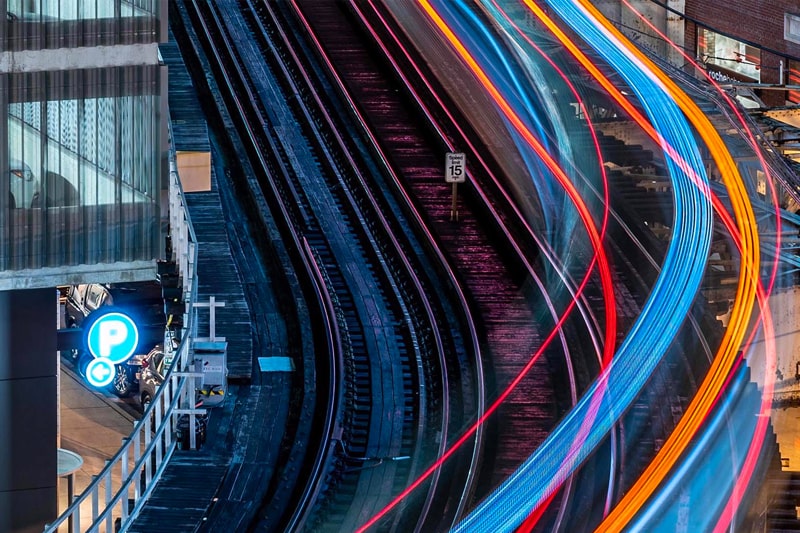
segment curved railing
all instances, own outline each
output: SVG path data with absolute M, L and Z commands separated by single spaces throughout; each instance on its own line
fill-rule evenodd
M 184 414 L 189 417 L 189 428 L 194 427 L 194 417 L 204 411 L 195 409 L 194 380 L 199 375 L 188 371 L 191 360 L 191 343 L 196 325 L 194 307 L 197 283 L 197 243 L 176 169 L 174 149 L 170 149 L 169 218 L 174 260 L 181 276 L 185 306 L 183 338 L 175 353 L 173 361 L 162 385 L 129 436 L 123 439 L 120 449 L 88 486 L 55 521 L 46 525 L 44 532 L 57 532 L 62 526 L 71 532 L 112 532 L 123 530 L 139 513 L 154 489 L 178 443 L 175 437 L 175 427 L 179 417 Z M 195 448 L 195 433 L 189 431 L 189 447 Z M 165 348 L 172 343 L 165 342 Z

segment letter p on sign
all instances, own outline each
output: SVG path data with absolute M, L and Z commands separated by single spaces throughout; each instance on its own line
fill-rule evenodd
M 112 347 L 120 345 L 124 342 L 128 335 L 126 324 L 119 320 L 107 320 L 99 324 L 99 330 L 98 357 L 110 357 Z
M 115 311 L 106 313 L 98 317 L 89 328 L 86 337 L 86 345 L 91 354 L 96 358 L 105 358 L 116 364 L 120 364 L 132 356 L 138 345 L 138 330 L 133 320 L 124 313 Z

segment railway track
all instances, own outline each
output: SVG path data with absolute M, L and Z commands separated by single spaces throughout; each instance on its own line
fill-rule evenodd
M 399 90 L 406 83 L 387 76 L 386 63 L 366 51 L 361 31 L 378 12 L 353 17 L 353 11 L 340 11 L 343 3 L 305 0 L 294 4 L 304 14 L 313 41 L 294 40 L 304 27 L 291 20 L 288 3 L 238 3 L 245 23 L 233 31 L 231 13 L 219 14 L 216 25 L 221 33 L 230 32 L 231 42 L 247 34 L 259 41 L 262 57 L 278 51 L 269 76 L 279 79 L 299 124 L 301 119 L 315 126 L 305 131 L 325 157 L 312 154 L 339 212 L 350 212 L 364 229 L 355 239 L 365 247 L 359 249 L 359 262 L 376 257 L 377 271 L 392 272 L 379 292 L 398 295 L 414 285 L 413 291 L 464 303 L 458 284 L 466 287 L 472 310 L 398 296 L 393 311 L 398 324 L 406 319 L 409 333 L 394 333 L 396 344 L 435 347 L 414 357 L 402 355 L 397 369 L 403 392 L 393 399 L 403 408 L 394 455 L 369 455 L 376 438 L 372 415 L 388 405 L 375 393 L 374 360 L 354 357 L 353 353 L 371 353 L 356 299 L 327 230 L 321 205 L 305 192 L 322 182 L 274 178 L 283 173 L 290 175 L 296 163 L 280 135 L 261 137 L 259 127 L 248 126 L 253 160 L 263 159 L 262 181 L 275 199 L 295 241 L 322 320 L 314 325 L 315 343 L 326 346 L 330 379 L 325 410 L 316 412 L 325 429 L 314 434 L 312 466 L 302 472 L 310 481 L 305 486 L 291 480 L 265 495 L 259 512 L 252 517 L 252 528 L 335 530 L 356 527 L 391 497 L 400 494 L 447 446 L 486 405 L 478 391 L 486 377 L 493 392 L 514 376 L 526 350 L 540 342 L 540 331 L 519 335 L 531 322 L 530 296 L 545 298 L 531 289 L 530 278 L 538 252 L 511 214 L 513 210 L 493 209 L 501 195 L 488 181 L 463 193 L 458 224 L 450 220 L 449 186 L 443 183 L 441 168 L 443 151 L 458 150 L 474 155 L 468 137 L 433 118 L 445 115 L 438 109 L 431 114 L 409 119 L 420 100 L 432 101 L 416 93 L 411 100 Z M 378 524 L 381 530 L 445 529 L 504 478 L 528 452 L 513 443 L 544 438 L 567 402 L 549 379 L 553 369 L 563 370 L 563 354 L 553 350 L 533 383 L 519 390 L 491 422 L 508 432 L 479 432 L 470 449 L 449 459 L 450 469 L 441 469 Z M 677 413 L 641 401 L 623 423 L 622 435 L 629 441 L 644 426 L 660 425 L 642 432 L 646 457 Z M 251 88 L 248 98 L 261 107 L 240 110 L 264 130 L 275 127 L 267 107 L 272 97 L 252 77 L 251 68 L 242 68 L 238 82 Z M 337 75 L 350 98 L 349 105 L 325 94 L 336 94 L 339 88 L 324 79 L 325 71 L 308 59 L 319 52 Z M 686 375 L 674 366 L 659 380 L 664 393 L 674 388 L 666 383 Z M 634 480 L 641 467 L 629 461 L 620 488 Z M 478 338 L 465 324 L 472 312 L 483 324 Z M 412 233 L 427 235 L 442 251 L 407 237 Z M 425 254 L 438 254 L 443 265 L 429 267 Z M 433 331 L 457 330 L 452 338 L 435 338 Z M 341 117 L 355 113 L 361 123 L 354 125 Z M 356 138 L 370 134 L 377 147 Z M 600 293 L 587 290 L 595 307 Z M 439 287 L 435 279 L 449 279 L 447 289 Z M 392 236 L 385 240 L 373 238 L 382 231 Z M 456 310 L 457 321 L 441 318 Z M 424 446 L 427 434 L 436 446 Z M 458 267 L 458 274 L 447 272 L 447 266 Z M 411 277 L 393 276 L 404 269 Z M 545 332 L 549 318 L 539 322 Z M 241 50 L 240 44 L 228 45 L 231 50 Z M 365 3 L 354 3 L 356 13 Z M 428 119 L 433 125 L 417 127 Z
M 468 375 L 473 366 L 464 364 L 466 352 L 479 353 L 473 342 L 469 317 L 455 290 L 429 276 L 438 276 L 421 255 L 435 249 L 432 242 L 421 244 L 404 224 L 397 207 L 374 195 L 362 174 L 371 170 L 368 156 L 353 157 L 334 120 L 314 97 L 307 66 L 292 51 L 268 4 L 219 5 L 187 1 L 186 7 L 203 39 L 204 51 L 216 68 L 215 77 L 223 79 L 226 103 L 273 210 L 277 210 L 309 273 L 305 276 L 318 291 L 316 300 L 328 322 L 313 326 L 317 350 L 332 337 L 340 342 L 327 348 L 330 371 L 316 374 L 339 376 L 330 386 L 325 408 L 317 408 L 318 422 L 327 428 L 310 444 L 306 484 L 289 482 L 268 496 L 250 522 L 256 527 L 325 530 L 354 529 L 441 453 L 451 420 L 451 396 L 458 400 L 455 423 L 463 424 L 465 409 L 472 410 L 473 396 L 458 391 L 475 389 L 475 378 Z M 429 482 L 429 494 L 408 505 L 409 512 L 391 519 L 400 528 L 404 517 L 420 517 L 433 505 L 437 475 Z M 284 497 L 283 511 L 276 518 L 274 498 Z M 428 300 L 426 293 L 445 297 Z M 464 386 L 449 387 L 448 379 Z
M 244 114 L 259 118 L 267 131 L 278 122 L 263 105 L 277 97 L 277 89 L 258 86 L 254 79 L 275 79 L 297 117 L 316 127 L 304 130 L 303 138 L 313 138 L 326 157 L 315 154 L 311 159 L 328 169 L 328 183 L 336 206 L 358 206 L 356 218 L 366 230 L 361 242 L 373 242 L 381 231 L 390 237 L 375 248 L 380 265 L 395 262 L 412 275 L 399 284 L 437 297 L 425 302 L 401 298 L 396 320 L 409 319 L 420 336 L 408 344 L 435 346 L 424 355 L 401 358 L 400 369 L 405 392 L 395 398 L 405 424 L 392 454 L 375 454 L 371 414 L 388 406 L 375 392 L 374 361 L 352 355 L 370 352 L 353 297 L 323 227 L 329 219 L 318 215 L 324 208 L 302 193 L 320 185 L 320 181 L 278 180 L 296 162 L 281 143 L 299 143 L 302 139 L 279 137 L 253 143 L 258 154 L 277 154 L 277 159 L 263 165 L 275 198 L 282 198 L 286 217 L 311 261 L 317 286 L 327 289 L 327 314 L 338 324 L 327 336 L 339 338 L 341 357 L 341 383 L 331 383 L 329 405 L 333 405 L 339 389 L 342 409 L 328 408 L 320 420 L 333 420 L 322 433 L 308 484 L 295 486 L 295 497 L 286 500 L 280 519 L 266 509 L 274 510 L 276 493 L 269 494 L 251 523 L 267 528 L 329 530 L 356 528 L 402 491 L 456 439 L 485 408 L 481 379 L 487 379 L 490 389 L 500 391 L 528 361 L 553 317 L 536 316 L 530 298 L 547 299 L 532 289 L 537 249 L 510 215 L 493 210 L 503 192 L 488 180 L 476 179 L 476 187 L 463 192 L 460 221 L 451 221 L 449 189 L 442 177 L 442 153 L 459 148 L 477 156 L 470 139 L 439 124 L 425 126 L 433 115 L 411 117 L 410 111 L 417 104 L 397 90 L 397 81 L 367 51 L 358 21 L 334 3 L 305 1 L 296 6 L 301 17 L 310 8 L 315 16 L 304 17 L 313 36 L 310 42 L 294 39 L 305 30 L 294 22 L 286 4 L 239 2 L 239 10 L 217 15 L 219 32 L 250 36 L 258 52 L 270 70 L 250 64 L 238 75 L 252 84 L 250 91 L 233 88 L 231 94 L 248 95 L 248 102 L 261 102 L 262 109 L 247 109 Z M 514 469 L 545 438 L 569 400 L 557 392 L 550 374 L 564 375 L 564 353 L 570 351 L 563 339 L 561 349 L 548 353 L 489 423 L 505 431 L 478 432 L 476 439 L 378 523 L 382 530 L 447 529 Z M 441 290 L 425 254 L 436 247 L 409 239 L 408 234 L 425 233 L 443 249 L 441 264 L 459 268 L 450 290 Z M 479 338 L 459 324 L 471 321 L 466 314 L 460 322 L 443 320 L 454 310 L 445 306 L 460 283 L 467 288 L 472 311 L 482 324 Z M 320 53 L 349 94 L 349 108 L 335 96 L 339 90 L 324 77 L 330 74 L 309 59 Z M 451 340 L 425 338 L 426 332 L 456 330 Z M 420 409 L 415 413 L 413 393 L 418 390 Z M 355 125 L 342 117 L 354 114 L 361 120 Z M 392 293 L 392 282 L 378 292 Z M 374 489 L 377 483 L 386 490 L 379 495 Z M 365 132 L 377 146 L 363 141 Z M 422 446 L 425 439 L 437 446 Z M 339 359 L 332 353 L 331 366 Z
M 454 131 L 452 125 L 432 123 L 433 115 L 419 111 L 421 96 L 412 92 L 415 83 L 388 69 L 380 52 L 368 52 L 376 47 L 370 40 L 386 30 L 378 24 L 370 25 L 375 16 L 364 3 L 354 3 L 355 9 L 364 8 L 360 18 L 343 7 L 345 3 L 303 0 L 295 3 L 309 31 L 349 97 L 355 112 L 378 141 L 380 149 L 397 179 L 397 186 L 424 215 L 426 223 L 442 246 L 470 295 L 475 315 L 481 323 L 481 342 L 487 387 L 497 394 L 516 376 L 539 346 L 554 321 L 552 316 L 540 316 L 533 311 L 546 297 L 535 289 L 537 283 L 531 281 L 537 251 L 530 238 L 515 240 L 522 230 L 505 220 L 506 214 L 495 212 L 485 190 L 477 191 L 470 182 L 462 193 L 458 222 L 451 220 L 450 190 L 443 178 L 444 153 L 448 151 L 464 151 L 472 162 L 480 159 L 469 139 Z M 489 422 L 479 473 L 465 500 L 463 491 L 456 492 L 449 506 L 463 512 L 505 478 L 549 433 L 565 405 L 558 402 L 552 375 L 554 368 L 564 369 L 562 346 L 545 355 Z M 385 46 L 395 52 L 397 45 L 389 41 Z M 429 94 L 425 102 L 435 101 Z M 436 530 L 446 529 L 441 522 Z M 365 32 L 361 25 L 370 26 Z
M 525 300 L 532 295 L 520 290 L 520 279 L 537 276 L 530 266 L 535 263 L 538 243 L 514 217 L 514 208 L 506 199 L 501 185 L 491 178 L 499 166 L 489 161 L 474 171 L 475 190 L 468 191 L 458 224 L 450 220 L 448 185 L 442 181 L 442 154 L 446 151 L 465 151 L 469 160 L 480 161 L 488 152 L 472 148 L 481 145 L 442 117 L 449 116 L 444 91 L 437 89 L 434 77 L 425 72 L 424 60 L 413 57 L 410 44 L 402 42 L 402 28 L 391 27 L 392 17 L 376 3 L 350 2 L 351 11 L 343 10 L 342 6 L 311 0 L 296 0 L 297 7 L 354 107 L 374 133 L 399 179 L 399 185 L 426 215 L 428 223 L 462 274 L 485 330 L 485 365 L 497 390 L 515 376 L 550 325 L 543 319 L 534 328 Z M 547 434 L 569 401 L 565 394 L 557 404 L 554 379 L 561 379 L 564 387 L 583 388 L 597 370 L 584 356 L 592 353 L 592 345 L 572 343 L 573 359 L 562 361 L 571 348 L 548 352 L 549 360 L 534 367 L 535 378 L 526 380 L 496 415 L 485 450 L 492 459 L 482 462 L 482 475 L 474 489 L 473 503 L 479 500 L 508 475 Z M 620 441 L 611 440 L 611 446 L 592 460 L 592 468 L 581 473 L 580 485 L 587 481 L 597 487 L 593 516 L 602 518 L 604 502 L 616 491 L 623 490 L 643 467 L 642 460 L 653 455 L 680 414 L 680 395 L 669 402 L 648 402 L 643 423 L 639 411 L 631 413 L 619 430 Z M 636 317 L 639 303 L 632 294 L 647 294 L 648 288 L 621 256 L 615 279 L 630 294 L 619 299 L 624 311 L 620 340 Z M 697 380 L 686 360 L 694 355 L 676 352 L 668 370 L 660 371 L 656 384 L 663 390 L 680 390 L 681 395 L 688 394 L 684 387 L 669 387 L 671 383 Z M 560 492 L 564 507 L 555 506 L 541 524 L 545 529 L 556 524 L 574 529 L 586 526 L 585 509 L 569 518 L 569 493 Z M 621 488 L 609 489 L 615 475 L 608 458 L 617 455 L 627 466 Z M 585 296 L 587 309 L 602 309 L 602 293 L 590 284 Z M 645 431 L 650 446 L 644 450 L 624 447 L 634 432 Z M 370 54 L 361 40 L 366 32 L 373 39 L 383 40 L 384 54 Z M 402 121 L 419 102 L 408 102 L 419 98 L 430 108 L 413 120 Z M 383 76 L 386 56 L 392 56 L 399 78 Z M 565 379 L 569 363 L 583 368 L 577 383 Z M 585 334 L 580 319 L 566 325 L 573 339 Z M 411 98 L 398 88 L 411 86 Z M 614 223 L 614 232 L 626 233 Z M 634 217 L 627 223 L 641 225 Z M 519 446 L 520 442 L 530 443 L 530 447 Z M 493 213 L 490 206 L 501 206 Z

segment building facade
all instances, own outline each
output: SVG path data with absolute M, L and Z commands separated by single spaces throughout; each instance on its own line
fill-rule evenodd
M 715 2 L 707 0 L 686 0 L 686 48 L 697 51 L 697 55 L 711 72 L 723 80 L 727 77 L 735 80 L 758 83 L 765 85 L 782 85 L 795 88 L 790 90 L 758 89 L 756 94 L 769 106 L 800 104 L 800 63 L 800 4 L 795 0 L 731 0 L 724 2 Z
M 154 259 L 163 256 L 162 193 L 166 164 L 166 73 L 158 58 L 158 43 L 166 39 L 166 3 L 155 0 L 122 1 L 54 0 L 0 0 L 8 15 L 0 26 L 0 146 L 8 146 L 0 154 L 0 290 L 92 281 L 135 281 L 154 278 Z
M 168 215 L 166 207 L 167 155 L 166 67 L 159 60 L 158 43 L 167 41 L 167 3 L 159 0 L 0 0 L 0 75 L 0 426 L 6 443 L 0 448 L 0 531 L 39 531 L 57 516 L 58 379 L 57 330 L 57 285 L 155 280 L 158 260 L 164 258 Z
M 617 0 L 601 0 L 595 4 L 612 20 L 618 23 L 621 29 L 642 46 L 667 59 L 673 64 L 689 71 L 696 69 L 681 54 L 667 45 L 666 38 L 678 44 L 685 53 L 719 82 L 728 82 L 752 86 L 752 94 L 768 107 L 800 104 L 800 4 L 795 0 L 729 0 L 725 2 L 710 0 L 632 0 L 628 2 Z

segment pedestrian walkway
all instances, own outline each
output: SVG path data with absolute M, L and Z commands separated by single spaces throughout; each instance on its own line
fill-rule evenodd
M 114 457 L 121 447 L 123 439 L 128 438 L 137 419 L 134 408 L 115 398 L 90 389 L 83 382 L 81 378 L 65 365 L 61 365 L 60 384 L 60 418 L 59 447 L 77 454 L 82 458 L 82 465 L 73 473 L 73 495 L 78 496 L 89 486 L 95 476 L 103 470 L 107 461 Z M 60 515 L 68 506 L 68 481 L 65 477 L 59 481 L 59 490 L 58 511 Z M 86 501 L 82 516 L 91 516 L 90 502 Z M 119 482 L 119 472 L 111 474 L 115 481 Z
M 184 198 L 190 215 L 198 247 L 198 261 L 196 268 L 198 273 L 197 304 L 205 304 L 212 295 L 219 302 L 224 302 L 224 306 L 216 311 L 217 329 L 216 334 L 224 337 L 227 343 L 226 358 L 228 381 L 248 382 L 252 379 L 253 359 L 253 347 L 249 311 L 244 288 L 232 256 L 227 226 L 214 169 L 210 166 L 208 189 L 185 190 Z M 173 135 L 172 140 L 176 154 L 207 153 L 210 159 L 211 146 L 204 112 L 183 57 L 170 29 L 168 42 L 160 45 L 161 54 L 169 70 L 169 106 Z M 196 334 L 201 338 L 209 335 L 210 313 L 200 312 L 196 315 L 197 325 Z M 181 179 L 185 186 L 183 174 Z

